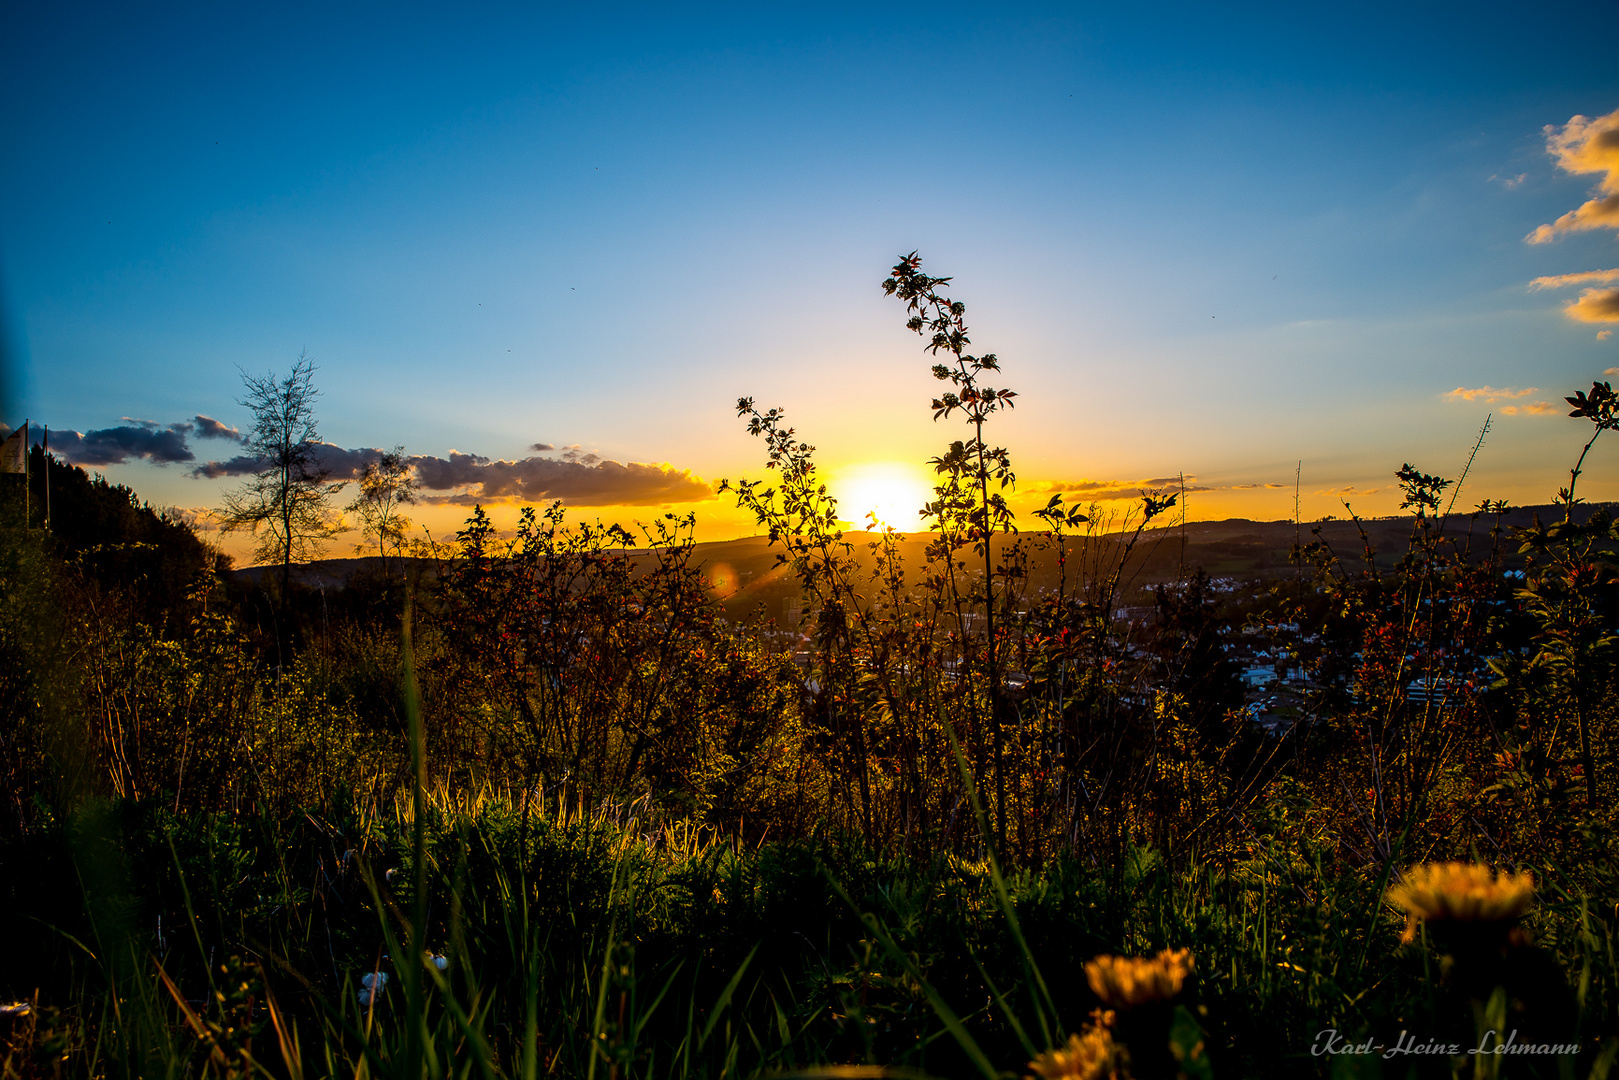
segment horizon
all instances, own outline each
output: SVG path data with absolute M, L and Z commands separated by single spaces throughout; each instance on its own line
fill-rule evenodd
M 403 444 L 431 498 L 408 513 L 435 536 L 450 535 L 476 502 L 508 530 L 521 507 L 563 499 L 573 520 L 630 521 L 693 511 L 704 542 L 754 527 L 715 483 L 771 476 L 733 407 L 739 397 L 784 408 L 852 517 L 874 507 L 897 528 L 931 479 L 925 463 L 966 429 L 930 417 L 933 362 L 878 283 L 912 249 L 966 307 L 975 349 L 997 354 L 1018 407 L 993 419 L 985 438 L 1012 451 L 1020 520 L 1054 494 L 1123 508 L 1147 490 L 1185 487 L 1189 521 L 1301 519 L 1394 513 L 1401 462 L 1456 479 L 1491 416 L 1466 484 L 1473 497 L 1543 505 L 1566 479 L 1588 431 L 1567 419 L 1562 397 L 1619 373 L 1619 79 L 1601 34 L 1572 34 L 1596 9 L 1571 3 L 1554 9 L 1229 15 L 1182 6 L 1168 19 L 1034 5 L 1007 12 L 945 7 L 926 29 L 884 12 L 627 9 L 612 13 L 503 9 L 454 16 L 292 8 L 273 21 L 243 10 L 52 8 L 21 12 L 3 49 L 4 129 L 16 163 L 0 180 L 0 334 L 5 424 L 50 424 L 53 451 L 160 504 L 202 516 L 248 473 L 241 374 L 283 373 L 307 350 L 334 478 L 347 479 L 380 450 Z M 1597 443 L 1579 483 L 1591 503 L 1619 498 L 1612 443 Z M 944 59 L 974 77 L 946 82 L 933 74 Z M 349 532 L 326 549 L 345 558 L 361 537 Z M 239 561 L 251 542 L 235 533 L 224 544 Z

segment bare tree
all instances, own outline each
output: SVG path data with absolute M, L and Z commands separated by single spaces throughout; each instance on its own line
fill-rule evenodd
M 237 490 L 227 493 L 220 515 L 222 531 L 246 531 L 255 537 L 255 561 L 281 565 L 281 607 L 285 613 L 292 564 L 306 562 L 319 555 L 324 544 L 342 525 L 330 502 L 343 483 L 329 483 L 330 472 L 318 459 L 319 435 L 313 407 L 319 392 L 312 384 L 314 366 L 303 353 L 283 379 L 271 373 L 259 377 L 242 372 L 246 393 L 239 402 L 253 413 L 253 426 L 245 450 L 259 459 L 262 469 Z
M 358 483 L 358 493 L 347 509 L 359 515 L 362 536 L 374 541 L 381 558 L 384 577 L 388 576 L 388 551 L 390 547 L 401 556 L 404 537 L 412 523 L 401 511 L 402 506 L 416 502 L 416 482 L 413 467 L 405 457 L 403 445 L 383 452 L 377 460 L 367 463 Z M 366 544 L 355 544 L 356 552 L 365 550 Z

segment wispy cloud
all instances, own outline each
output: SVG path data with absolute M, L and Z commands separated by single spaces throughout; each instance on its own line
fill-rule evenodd
M 1527 174 L 1526 173 L 1511 177 L 1496 175 L 1489 176 L 1489 181 L 1499 183 L 1508 190 L 1513 190 L 1521 186 L 1527 180 Z
M 1191 475 L 1133 480 L 1093 480 L 1037 482 L 1023 489 L 1031 495 L 1061 494 L 1074 500 L 1101 501 L 1140 498 L 1148 493 L 1181 492 L 1183 483 L 1186 493 L 1214 490 L 1208 487 L 1196 485 L 1196 477 Z
M 1619 282 L 1619 269 L 1609 269 L 1538 277 L 1532 280 L 1529 285 L 1530 290 L 1554 289 L 1583 284 L 1592 285 Z
M 1252 482 L 1225 484 L 1200 484 L 1196 475 L 1135 479 L 1060 481 L 1037 482 L 1021 486 L 1021 492 L 1032 499 L 1060 493 L 1074 502 L 1124 500 L 1138 499 L 1149 493 L 1164 494 L 1178 494 L 1183 490 L 1188 494 L 1227 491 L 1268 490 L 1290 490 L 1293 485 L 1273 482 Z
M 1619 322 L 1619 288 L 1603 289 L 1594 288 L 1583 291 L 1579 298 L 1566 304 L 1563 310 L 1567 316 L 1582 322 Z
M 1336 489 L 1326 489 L 1316 490 L 1310 494 L 1317 496 L 1354 497 L 1371 495 L 1378 492 L 1381 488 L 1360 489 L 1349 486 Z
M 1602 330 L 1597 333 L 1596 337 L 1598 341 L 1605 341 L 1612 337 L 1614 331 L 1610 330 Z M 1605 374 L 1619 374 L 1619 369 L 1607 369 Z
M 1476 388 L 1458 387 L 1444 395 L 1445 399 L 1455 401 L 1494 403 L 1498 401 L 1520 399 L 1536 393 L 1538 389 L 1533 387 L 1517 390 L 1506 388 L 1496 388 L 1487 385 Z
M 1591 199 L 1551 223 L 1539 226 L 1525 237 L 1526 242 L 1533 244 L 1545 243 L 1567 233 L 1607 228 L 1619 229 L 1619 108 L 1612 113 L 1593 119 L 1578 114 L 1562 127 L 1550 125 L 1546 128 L 1548 151 L 1562 170 L 1574 174 L 1596 174 L 1600 177 Z
M 1507 415 L 1561 415 L 1562 409 L 1542 400 L 1522 405 L 1510 405 L 1502 407 L 1500 412 Z

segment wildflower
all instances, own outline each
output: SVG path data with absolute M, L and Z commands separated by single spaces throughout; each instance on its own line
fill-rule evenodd
M 430 953 L 427 960 L 440 972 L 447 970 L 449 963 L 447 957 L 442 954 L 434 954 Z
M 1534 890 L 1533 876 L 1528 873 L 1495 875 L 1487 866 L 1460 862 L 1423 864 L 1408 871 L 1403 881 L 1389 890 L 1388 901 L 1407 912 L 1407 925 L 1402 941 L 1414 941 L 1417 919 L 1438 923 L 1482 923 L 1509 924 L 1523 915 L 1532 901 Z
M 379 971 L 365 974 L 360 980 L 363 988 L 358 995 L 359 1001 L 362 1007 L 370 1007 L 380 1000 L 385 991 L 389 978 L 388 974 Z
M 1115 1043 L 1109 1030 L 1100 1026 L 1090 1026 L 1082 1033 L 1071 1034 L 1065 1046 L 1048 1050 L 1029 1063 L 1029 1069 L 1044 1080 L 1101 1080 L 1120 1076 L 1121 1048 Z
M 1194 967 L 1189 949 L 1171 950 L 1165 949 L 1154 958 L 1100 955 L 1086 965 L 1085 971 L 1091 989 L 1105 1004 L 1117 1008 L 1127 1008 L 1148 1003 L 1168 1000 L 1180 992 L 1185 978 Z

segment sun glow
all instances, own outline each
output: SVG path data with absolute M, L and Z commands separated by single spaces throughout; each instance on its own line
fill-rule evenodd
M 917 532 L 926 526 L 919 511 L 933 497 L 931 487 L 921 472 L 914 467 L 890 463 L 870 463 L 843 469 L 832 487 L 832 493 L 838 500 L 840 518 L 857 530 L 868 527 L 868 514 L 875 514 L 879 528 L 887 526 L 902 532 Z

